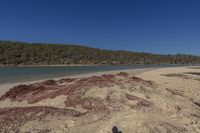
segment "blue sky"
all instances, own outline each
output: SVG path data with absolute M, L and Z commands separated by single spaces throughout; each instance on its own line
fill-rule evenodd
M 183 53 L 200 55 L 200 0 L 0 0 L 0 40 L 7 40 L 33 42 L 62 43 L 81 44 L 97 48 L 119 50 L 140 51 L 167 54 Z

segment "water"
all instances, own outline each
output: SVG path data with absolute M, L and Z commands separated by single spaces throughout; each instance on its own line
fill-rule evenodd
M 0 84 L 9 83 L 19 82 L 24 81 L 38 80 L 48 78 L 52 78 L 69 75 L 80 74 L 84 73 L 97 72 L 115 70 L 133 69 L 142 68 L 163 67 L 164 66 L 146 65 L 135 65 L 133 66 L 47 66 L 29 67 L 0 67 Z

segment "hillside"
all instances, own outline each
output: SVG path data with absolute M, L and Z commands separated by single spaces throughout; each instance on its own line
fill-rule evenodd
M 36 43 L 32 44 L 20 42 L 0 41 L 0 65 L 54 65 L 58 64 L 60 65 L 81 64 L 85 65 L 90 64 L 144 64 L 196 64 L 200 63 L 200 56 L 184 55 L 179 54 L 175 55 L 160 55 L 156 54 L 144 53 L 124 51 L 120 51 L 104 50 L 75 45 L 48 44 L 44 44 Z

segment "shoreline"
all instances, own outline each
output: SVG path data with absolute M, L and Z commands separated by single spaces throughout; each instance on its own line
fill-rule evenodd
M 49 80 L 59 80 L 63 78 L 79 78 L 93 76 L 99 76 L 103 74 L 115 74 L 120 72 L 124 72 L 136 74 L 143 73 L 147 71 L 151 71 L 157 69 L 174 68 L 183 68 L 188 66 L 177 66 L 175 67 L 167 67 L 155 68 L 157 67 L 153 68 L 138 68 L 132 69 L 116 70 L 111 70 L 95 72 L 82 73 L 78 74 L 65 75 L 61 76 L 47 78 L 41 79 L 35 79 L 23 81 L 19 81 L 7 83 L 0 84 L 0 95 L 2 90 L 7 90 L 15 86 L 21 85 L 22 84 L 24 85 L 31 84 L 44 81 Z
M 68 64 L 64 65 L 66 64 L 61 65 L 58 64 L 54 65 L 0 65 L 0 67 L 48 67 L 61 66 L 99 66 L 101 65 L 96 65 L 94 64 L 95 65 L 91 64 L 85 64 L 87 65 L 80 64 L 76 64 L 66 65 Z
M 199 64 L 63 64 L 47 65 L 36 65 L 38 64 L 34 65 L 4 65 L 0 64 L 0 67 L 54 67 L 59 66 L 57 67 L 62 66 L 145 66 L 143 65 L 152 66 L 170 66 L 174 67 L 179 66 L 195 66 Z
M 100 71 L 102 72 L 92 72 L 79 74 L 75 74 L 63 76 L 60 76 L 52 78 L 47 78 L 35 80 L 21 81 L 8 83 L 0 84 L 0 94 L 2 89 L 6 89 L 6 90 L 11 88 L 12 87 L 22 84 L 30 84 L 38 82 L 40 82 L 48 80 L 58 80 L 64 78 L 78 78 L 85 77 L 94 76 L 94 75 L 96 76 L 104 74 L 115 74 L 121 72 L 129 72 L 134 73 L 134 74 L 143 72 L 152 70 L 157 69 L 161 69 L 159 68 L 140 68 L 136 69 L 132 69 L 118 70 Z
M 128 66 L 124 65 L 126 66 L 32 66 L 8 67 L 0 67 L 0 85 L 13 83 L 24 82 L 37 81 L 39 80 L 52 79 L 56 78 L 82 74 L 92 73 L 110 71 L 134 69 L 153 68 L 160 68 L 160 66 Z M 5 69 L 5 73 L 4 71 Z
M 9 66 L 1 67 L 0 65 L 0 73 L 2 70 L 2 74 L 0 74 L 1 79 L 0 81 L 0 85 L 5 84 L 22 82 L 26 82 L 33 81 L 57 78 L 58 77 L 62 77 L 76 75 L 83 74 L 100 72 L 115 71 L 121 70 L 140 69 L 156 68 L 173 67 L 181 67 L 179 66 L 169 66 L 149 65 L 133 65 L 135 66 L 129 65 L 95 65 L 97 66 L 93 65 L 89 66 L 90 65 L 82 65 L 78 66 L 72 65 L 64 66 L 66 65 L 53 65 L 51 66 Z M 5 68 L 5 73 L 4 71 Z M 29 72 L 30 69 L 30 74 Z M 68 68 L 69 66 L 69 70 Z M 18 71 L 19 69 L 19 73 Z M 41 74 L 40 72 L 41 70 Z M 5 75 L 5 79 L 4 77 Z
M 47 78 L 35 80 L 25 81 L 14 82 L 2 84 L 0 84 L 0 96 L 10 89 L 15 86 L 22 85 L 34 84 L 35 83 L 44 81 L 49 80 L 59 80 L 63 78 L 78 78 L 94 76 L 99 76 L 105 74 L 116 74 L 120 72 L 125 72 L 130 73 L 136 75 L 147 72 L 147 71 L 158 70 L 168 68 L 184 68 L 184 66 L 180 66 L 182 67 L 170 67 L 154 68 L 139 68 L 133 69 L 117 70 L 112 70 L 97 72 L 92 72 L 79 74 L 75 74 L 63 76 L 60 76 L 52 78 Z

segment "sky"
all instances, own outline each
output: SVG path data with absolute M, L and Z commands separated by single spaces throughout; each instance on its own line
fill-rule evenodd
M 164 54 L 173 54 L 180 53 L 200 55 L 200 0 L 0 0 L 0 40 L 9 40 L 14 41 L 51 43 L 74 44 L 78 44 L 96 48 L 116 50 L 123 50 L 145 52 Z

